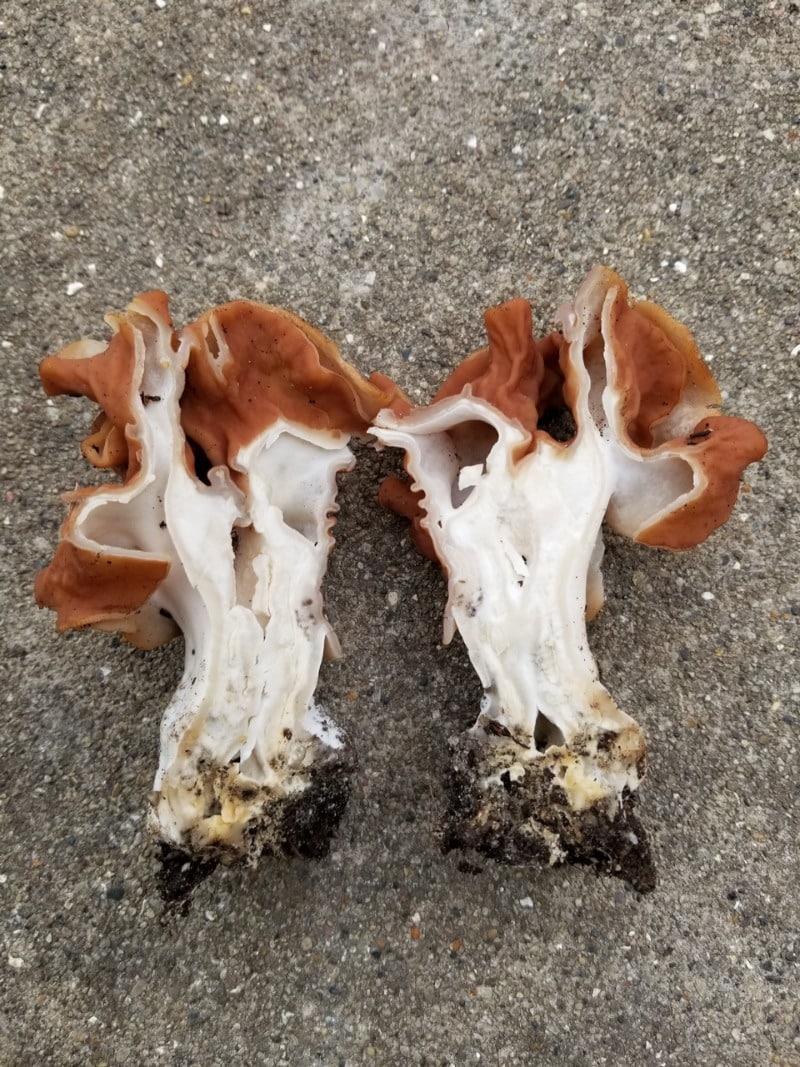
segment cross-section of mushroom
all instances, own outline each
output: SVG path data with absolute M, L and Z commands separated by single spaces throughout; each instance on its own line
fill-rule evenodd
M 87 626 L 119 631 L 136 645 L 151 648 L 183 632 L 186 670 L 162 720 L 160 759 L 151 800 L 150 827 L 161 842 L 202 859 L 254 859 L 264 849 L 316 854 L 323 851 L 346 803 L 352 758 L 347 741 L 313 698 L 324 650 L 335 656 L 338 643 L 324 614 L 321 586 L 332 541 L 337 473 L 351 468 L 350 434 L 364 433 L 378 410 L 399 395 L 387 378 L 364 379 L 342 359 L 333 342 L 289 312 L 242 301 L 217 307 L 180 331 L 174 330 L 163 293 L 147 293 L 133 301 L 124 315 L 108 317 L 114 333 L 110 343 L 80 342 L 45 360 L 40 369 L 46 392 L 90 396 L 102 409 L 82 450 L 91 463 L 118 469 L 122 482 L 67 494 L 70 509 L 53 562 L 36 578 L 37 599 L 58 612 L 59 628 Z
M 642 891 L 654 885 L 654 870 L 646 835 L 634 812 L 635 793 L 645 773 L 646 745 L 640 726 L 616 704 L 600 680 L 587 640 L 585 621 L 603 606 L 601 522 L 643 543 L 677 550 L 697 544 L 726 520 L 734 504 L 742 469 L 765 453 L 766 439 L 753 423 L 718 415 L 719 392 L 688 331 L 651 303 L 633 303 L 622 280 L 606 268 L 594 268 L 571 304 L 558 311 L 563 332 L 533 339 L 529 304 L 517 299 L 486 312 L 489 346 L 471 355 L 451 374 L 430 405 L 405 414 L 384 410 L 372 431 L 382 444 L 404 448 L 411 485 L 393 478 L 382 486 L 382 501 L 411 519 L 417 545 L 440 560 L 449 582 L 443 639 L 460 631 L 485 692 L 473 729 L 453 740 L 453 798 L 447 838 L 450 845 L 472 847 L 506 861 L 585 862 L 625 878 Z

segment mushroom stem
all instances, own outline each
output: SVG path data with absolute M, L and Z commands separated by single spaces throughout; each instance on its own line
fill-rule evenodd
M 423 489 L 427 528 L 438 556 L 447 562 L 449 596 L 445 616 L 445 642 L 459 629 L 484 690 L 480 713 L 468 737 L 453 741 L 459 812 L 451 821 L 448 839 L 499 853 L 523 853 L 557 863 L 568 857 L 597 862 L 598 832 L 588 836 L 586 825 L 612 827 L 645 773 L 645 744 L 639 725 L 618 707 L 600 681 L 585 626 L 587 583 L 597 564 L 597 544 L 611 489 L 606 443 L 588 416 L 568 449 L 544 439 L 515 463 L 511 458 L 525 445 L 527 436 L 518 424 L 484 400 L 460 395 L 402 419 L 383 412 L 376 435 L 383 444 L 404 448 L 413 489 Z M 482 461 L 464 467 L 449 430 L 480 421 L 493 429 L 494 443 Z M 511 793 L 536 795 L 521 829 L 526 845 L 497 839 Z M 472 785 L 466 790 L 463 753 L 470 751 Z M 639 829 L 640 853 L 647 847 Z M 586 388 L 577 403 L 585 406 Z
M 334 508 L 337 473 L 352 466 L 351 450 L 330 434 L 303 432 L 280 420 L 239 453 L 234 466 L 242 473 L 241 507 L 226 513 L 213 489 L 180 478 L 166 489 L 166 519 L 184 566 L 173 589 L 168 578 L 154 595 L 154 601 L 175 617 L 184 633 L 186 662 L 183 679 L 162 719 L 161 752 L 150 817 L 151 828 L 160 839 L 199 855 L 236 859 L 245 852 L 284 848 L 283 808 L 309 785 L 311 767 L 350 760 L 345 739 L 317 706 L 313 695 L 326 646 L 335 640 L 324 614 L 320 590 L 330 545 L 328 513 Z M 210 532 L 214 523 L 222 523 L 228 549 L 209 569 L 204 538 L 197 538 L 198 528 Z M 291 507 L 284 498 L 288 468 L 303 470 L 303 492 L 295 490 Z M 212 483 L 223 477 L 219 468 L 211 468 Z M 229 533 L 236 526 L 235 550 Z

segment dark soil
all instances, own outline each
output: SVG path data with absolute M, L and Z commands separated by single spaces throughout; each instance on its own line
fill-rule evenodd
M 563 862 L 585 865 L 624 880 L 642 894 L 655 889 L 656 873 L 647 834 L 635 813 L 636 796 L 627 792 L 613 817 L 598 805 L 577 813 L 568 804 L 567 797 L 547 767 L 529 766 L 523 778 L 514 782 L 508 774 L 501 776 L 500 783 L 486 786 L 486 778 L 497 771 L 491 760 L 492 751 L 479 738 L 465 733 L 451 740 L 450 808 L 443 842 L 445 850 L 469 849 L 510 865 L 539 864 L 547 866 Z

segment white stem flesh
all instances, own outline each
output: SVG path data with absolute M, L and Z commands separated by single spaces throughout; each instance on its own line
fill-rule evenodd
M 240 452 L 232 466 L 246 478 L 246 494 L 240 494 L 240 508 L 221 486 L 209 490 L 194 479 L 171 478 L 167 491 L 167 519 L 182 566 L 175 597 L 168 578 L 154 595 L 175 616 L 185 635 L 187 664 L 182 682 L 163 717 L 161 758 L 155 786 L 159 798 L 156 810 L 160 834 L 179 841 L 203 819 L 210 837 L 247 820 L 237 791 L 226 787 L 232 780 L 238 788 L 250 783 L 277 799 L 304 787 L 320 747 L 341 748 L 342 738 L 313 699 L 326 644 L 333 643 L 332 631 L 324 614 L 321 588 L 330 547 L 329 516 L 335 503 L 337 473 L 353 465 L 345 435 L 316 432 L 280 420 Z M 213 785 L 221 808 L 218 818 L 208 816 L 208 791 Z M 239 525 L 240 548 L 235 554 L 230 541 L 233 525 Z M 226 782 L 213 783 L 213 769 L 223 770 Z M 188 603 L 192 608 L 185 618 L 181 607 Z
M 590 316 L 574 316 L 567 329 L 573 380 L 578 386 L 574 415 L 578 433 L 565 447 L 540 433 L 532 451 L 515 460 L 530 438 L 523 428 L 488 402 L 465 392 L 405 417 L 382 411 L 372 432 L 382 444 L 403 448 L 414 489 L 424 492 L 425 525 L 448 575 L 448 595 L 443 638 L 448 642 L 457 626 L 485 692 L 475 732 L 497 722 L 517 741 L 519 763 L 554 757 L 558 749 L 560 773 L 575 809 L 638 786 L 637 757 L 643 750 L 639 728 L 615 703 L 601 682 L 588 643 L 585 624 L 587 585 L 595 602 L 600 595 L 599 564 L 602 554 L 601 524 L 616 486 L 620 464 L 631 460 L 608 435 L 605 418 L 598 425 L 590 411 L 591 380 L 582 360 Z M 489 424 L 498 435 L 483 464 L 462 467 L 448 431 L 475 420 Z M 625 737 L 618 762 L 604 758 L 601 772 L 594 757 L 605 732 Z M 538 715 L 547 717 L 546 741 L 537 747 L 535 738 Z M 579 739 L 582 756 L 570 767 L 570 746 Z
M 428 530 L 449 574 L 449 596 L 445 619 L 445 641 L 457 626 L 486 693 L 481 713 L 505 726 L 520 745 L 531 747 L 537 715 L 541 711 L 561 732 L 567 742 L 590 724 L 593 730 L 617 730 L 632 721 L 618 709 L 601 683 L 588 645 L 585 622 L 587 580 L 609 494 L 604 441 L 592 426 L 585 427 L 568 449 L 544 442 L 515 465 L 509 458 L 526 437 L 520 427 L 484 401 L 469 396 L 443 401 L 424 415 L 396 421 L 384 414 L 375 433 L 382 443 L 406 449 L 407 467 L 416 488 L 424 490 Z M 472 466 L 464 478 L 445 431 L 451 426 L 478 419 L 493 426 L 499 435 L 480 473 Z M 461 504 L 456 501 L 470 485 L 472 489 Z

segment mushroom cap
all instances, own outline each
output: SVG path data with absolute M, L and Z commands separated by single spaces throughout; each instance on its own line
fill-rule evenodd
M 726 521 L 734 505 L 742 470 L 765 454 L 767 443 L 762 431 L 748 420 L 720 415 L 720 391 L 689 330 L 654 303 L 633 300 L 624 281 L 610 269 L 598 265 L 585 278 L 573 302 L 559 309 L 557 316 L 565 330 L 534 339 L 530 304 L 518 298 L 488 310 L 484 316 L 490 344 L 466 357 L 438 389 L 432 404 L 460 395 L 479 397 L 519 424 L 527 435 L 511 459 L 518 462 L 544 442 L 570 450 L 584 419 L 592 418 L 610 447 L 612 487 L 606 517 L 613 529 L 645 544 L 678 550 L 696 545 Z M 381 502 L 412 520 L 412 536 L 424 555 L 435 555 L 426 530 L 421 495 L 394 477 L 382 486 Z M 470 465 L 487 452 L 486 425 L 478 419 L 448 429 L 449 437 L 462 465 Z M 581 408 L 582 380 L 588 372 L 591 388 L 588 413 Z
M 121 483 L 78 489 L 64 496 L 71 509 L 61 529 L 61 541 L 50 564 L 35 577 L 35 595 L 39 606 L 55 609 L 59 630 L 88 626 L 120 630 L 125 637 L 148 648 L 167 640 L 176 632 L 172 622 L 144 609 L 148 600 L 169 571 L 171 559 L 147 550 L 134 551 L 112 543 L 100 543 L 85 535 L 80 526 L 83 507 L 103 498 L 122 501 L 134 494 L 141 477 L 140 413 L 143 403 L 144 354 L 141 336 L 159 331 L 174 344 L 176 339 L 163 292 L 142 293 L 122 315 L 111 314 L 106 318 L 114 333 L 107 345 L 90 339 L 76 342 L 43 360 L 38 369 L 47 395 L 86 396 L 102 407 L 81 447 L 85 458 L 96 467 L 115 467 L 121 475 Z
M 536 433 L 541 419 L 549 409 L 562 408 L 565 404 L 563 393 L 566 378 L 562 363 L 565 346 L 563 336 L 555 331 L 540 339 L 533 337 L 531 306 L 525 299 L 517 298 L 486 311 L 484 318 L 489 345 L 474 352 L 459 364 L 438 390 L 432 402 L 461 394 L 467 387 L 473 396 L 485 399 L 510 418 L 515 419 L 532 435 Z
M 600 266 L 590 273 L 577 294 L 573 310 L 579 322 L 596 324 L 600 336 L 588 331 L 589 345 L 601 342 L 607 383 L 603 398 L 603 412 L 608 424 L 603 433 L 618 444 L 616 482 L 606 517 L 613 529 L 646 545 L 678 550 L 699 544 L 727 520 L 735 503 L 741 476 L 747 465 L 762 458 L 768 448 L 765 436 L 757 426 L 745 419 L 720 415 L 720 391 L 690 332 L 654 303 L 634 301 L 621 277 Z
M 239 450 L 280 417 L 316 430 L 338 431 L 343 434 L 365 433 L 380 409 L 403 402 L 403 393 L 383 374 L 367 380 L 345 361 L 333 341 L 293 312 L 240 299 L 210 310 L 182 331 L 189 345 L 185 390 L 181 402 L 181 418 L 187 436 L 201 447 L 213 465 L 230 464 Z
M 343 439 L 352 432 L 365 432 L 379 410 L 390 405 L 400 410 L 409 405 L 401 391 L 383 374 L 367 380 L 344 360 L 332 340 L 291 312 L 240 300 L 210 310 L 179 332 L 174 329 L 165 293 L 155 290 L 136 297 L 123 313 L 106 316 L 114 334 L 107 344 L 89 339 L 76 342 L 42 361 L 39 372 L 47 395 L 87 396 L 101 407 L 81 448 L 86 459 L 96 467 L 118 470 L 120 483 L 76 490 L 66 496 L 71 510 L 61 530 L 61 541 L 51 562 L 36 578 L 35 593 L 39 605 L 56 609 L 59 629 L 84 626 L 119 630 L 128 640 L 148 648 L 172 638 L 177 626 L 148 602 L 175 560 L 141 544 L 131 544 L 133 523 L 117 544 L 118 533 L 103 530 L 102 507 L 96 508 L 91 537 L 80 527 L 87 508 L 109 502 L 125 509 L 144 488 L 147 405 L 162 398 L 146 394 L 144 383 L 166 373 L 177 396 L 176 431 L 188 440 L 181 459 L 190 475 L 195 475 L 195 456 L 189 443 L 204 453 L 209 465 L 227 470 L 240 450 L 280 418 Z
M 67 539 L 59 543 L 50 565 L 39 572 L 35 580 L 35 594 L 38 604 L 56 610 L 58 630 L 106 624 L 117 624 L 110 628 L 124 628 L 123 621 L 143 607 L 168 572 L 170 561 L 158 558 L 98 552 L 76 545 Z M 174 627 L 162 627 L 160 633 L 174 636 Z M 153 647 L 153 638 L 142 636 L 147 647 Z

